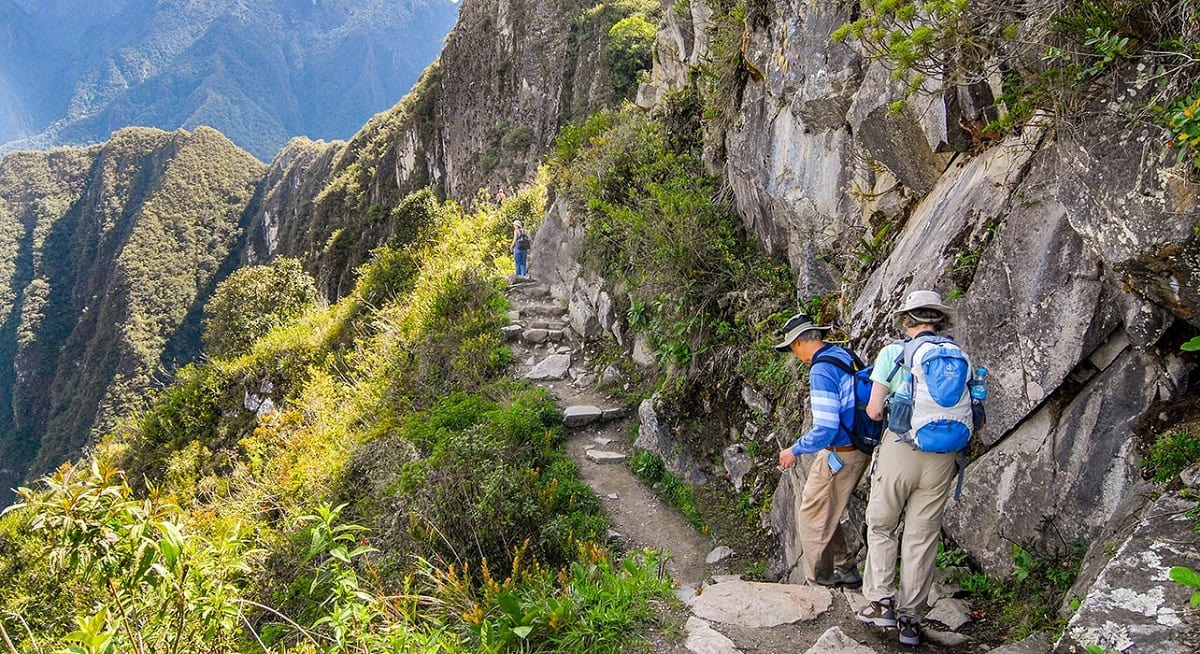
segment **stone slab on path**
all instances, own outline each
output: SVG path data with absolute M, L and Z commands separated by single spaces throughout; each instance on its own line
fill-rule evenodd
M 532 328 L 524 331 L 521 335 L 521 337 L 525 342 L 537 344 L 544 343 L 548 338 L 549 330 L 537 328 Z
M 850 637 L 838 627 L 835 626 L 827 630 L 804 654 L 879 654 L 876 650 L 860 643 Z
M 593 449 L 588 449 L 585 454 L 587 459 L 599 464 L 619 463 L 626 459 L 626 455 L 616 452 Z
M 820 587 L 728 580 L 704 587 L 701 593 L 690 602 L 690 607 L 694 615 L 713 622 L 751 628 L 762 628 L 790 624 L 814 619 L 832 607 L 832 593 L 828 588 Z
M 952 598 L 943 598 L 938 600 L 926 616 L 927 620 L 935 621 L 945 625 L 952 631 L 956 631 L 971 621 L 970 607 L 965 601 Z
M 555 354 L 547 357 L 540 362 L 524 376 L 529 379 L 537 381 L 552 381 L 565 379 L 568 375 L 572 357 L 568 354 Z
M 685 624 L 686 637 L 685 646 L 688 652 L 695 654 L 741 654 L 741 652 L 730 639 L 712 628 L 709 623 L 692 615 Z
M 563 419 L 564 426 L 571 428 L 585 426 L 601 419 L 604 415 L 604 411 L 598 407 L 591 405 L 573 405 L 564 410 Z

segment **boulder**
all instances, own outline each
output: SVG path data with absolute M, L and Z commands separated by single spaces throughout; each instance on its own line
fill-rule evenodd
M 561 380 L 566 378 L 569 373 L 571 362 L 571 356 L 568 354 L 554 354 L 545 358 L 524 376 L 531 380 L 540 381 Z
M 952 631 L 947 631 L 924 627 L 923 632 L 926 641 L 950 648 L 954 651 L 964 651 L 963 647 L 972 641 L 969 636 Z
M 645 368 L 656 367 L 657 361 L 649 344 L 648 336 L 643 333 L 638 333 L 635 338 L 632 353 L 632 359 L 636 364 Z
M 578 252 L 584 240 L 583 226 L 573 221 L 565 201 L 559 201 L 550 207 L 534 235 L 529 256 L 529 275 L 548 286 L 551 295 L 561 301 L 569 300 L 581 268 L 578 258 Z
M 821 636 L 804 654 L 877 654 L 877 651 L 851 638 L 836 625 L 825 631 Z
M 616 319 L 612 300 L 607 292 L 601 290 L 597 295 L 595 303 L 597 319 L 602 329 L 606 332 L 610 331 L 615 323 Z
M 1063 393 L 1027 418 L 1014 432 L 967 469 L 962 501 L 949 501 L 943 527 L 959 545 L 971 553 L 990 574 L 1003 574 L 1011 570 L 1009 544 L 1014 542 L 1051 545 L 1075 539 L 1090 540 L 1103 527 L 1128 491 L 1141 479 L 1135 444 L 1129 437 L 1129 426 L 1159 398 L 1170 395 L 1171 390 L 1163 387 L 1164 372 L 1153 354 L 1126 351 L 1105 370 L 1070 394 Z M 1048 523 L 1054 526 L 1045 534 Z
M 660 457 L 669 471 L 692 484 L 702 484 L 707 482 L 708 477 L 703 473 L 698 464 L 681 443 L 677 442 L 657 411 L 655 404 L 656 398 L 651 398 L 641 402 L 638 409 L 639 421 L 638 436 L 634 444 L 635 449 L 650 451 Z
M 769 416 L 773 408 L 771 403 L 750 386 L 743 385 L 741 392 L 741 397 L 743 402 L 746 406 L 764 416 Z
M 709 552 L 705 559 L 707 564 L 711 565 L 719 562 L 735 554 L 733 549 L 727 546 L 718 546 Z
M 501 328 L 501 333 L 504 340 L 509 341 L 515 340 L 520 337 L 524 330 L 523 326 L 513 324 L 515 325 L 508 325 Z
M 685 624 L 686 639 L 684 645 L 688 652 L 695 654 L 740 654 L 740 650 L 735 647 L 733 641 L 713 629 L 708 622 L 694 616 L 690 616 Z
M 1195 547 L 1196 533 L 1188 511 L 1196 506 L 1195 499 L 1186 499 L 1175 493 L 1166 493 L 1141 515 L 1135 528 L 1110 559 L 1069 622 L 1053 651 L 1062 653 L 1080 651 L 1090 645 L 1122 652 L 1153 652 L 1157 654 L 1192 654 L 1200 640 L 1200 618 L 1188 601 L 1196 589 L 1170 580 L 1170 570 L 1177 565 L 1200 571 L 1200 551 Z
M 545 329 L 536 328 L 525 330 L 521 335 L 522 340 L 526 341 L 526 342 L 538 344 L 543 343 L 547 340 L 549 331 Z
M 622 453 L 610 451 L 594 449 L 587 449 L 584 456 L 589 460 L 595 463 L 602 464 L 619 463 L 625 461 L 627 457 Z
M 753 468 L 754 462 L 745 445 L 741 443 L 735 443 L 725 448 L 723 459 L 725 470 L 736 491 L 741 491 L 743 479 Z
M 588 296 L 589 289 L 581 286 L 575 289 L 571 296 L 569 307 L 570 325 L 577 334 L 586 340 L 597 338 L 604 332 L 597 316 L 596 310 Z
M 941 623 L 952 631 L 956 631 L 971 621 L 971 613 L 969 605 L 964 600 L 949 598 L 942 598 L 937 601 L 926 615 L 925 619 Z
M 766 628 L 813 620 L 832 607 L 832 595 L 829 589 L 823 587 L 749 582 L 734 579 L 707 586 L 689 604 L 693 614 L 708 621 L 750 628 Z

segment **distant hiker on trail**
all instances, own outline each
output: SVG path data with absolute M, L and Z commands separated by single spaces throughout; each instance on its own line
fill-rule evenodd
M 503 188 L 501 186 L 498 190 L 495 196 L 495 204 L 499 205 L 503 203 L 508 197 Z
M 514 232 L 511 247 L 515 264 L 515 275 L 519 277 L 528 277 L 528 272 L 527 266 L 528 254 L 531 244 L 530 237 L 523 227 L 521 221 L 516 220 L 512 223 Z
M 790 468 L 801 454 L 820 453 L 810 467 L 800 501 L 798 530 L 803 549 L 802 559 L 804 573 L 809 584 L 858 588 L 862 581 L 855 562 L 848 552 L 840 521 L 850 496 L 862 476 L 870 457 L 852 444 L 847 426 L 855 419 L 855 379 L 851 371 L 863 367 L 856 356 L 842 348 L 823 341 L 831 327 L 816 325 L 808 315 L 798 314 L 788 319 L 782 328 L 786 336 L 774 348 L 781 352 L 789 350 L 809 367 L 810 398 L 813 428 L 798 438 L 792 446 L 779 451 L 779 466 L 783 470 Z
M 954 341 L 942 333 L 955 322 L 955 312 L 933 291 L 916 291 L 909 294 L 893 319 L 906 338 L 883 348 L 876 359 L 871 377 L 874 383 L 866 413 L 880 419 L 888 405 L 887 430 L 882 438 L 870 476 L 870 496 L 866 510 L 867 548 L 863 593 L 869 604 L 856 615 L 860 621 L 884 627 L 899 627 L 899 641 L 905 645 L 919 645 L 921 638 L 919 610 L 925 605 L 930 591 L 945 505 L 955 479 L 960 453 L 983 414 L 972 415 L 975 385 L 983 382 L 972 377 L 970 361 Z M 899 588 L 894 581 L 898 556 L 900 560 Z M 903 519 L 903 534 L 896 533 Z

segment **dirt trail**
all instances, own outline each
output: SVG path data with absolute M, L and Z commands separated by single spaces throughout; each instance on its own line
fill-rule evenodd
M 597 422 L 572 430 L 566 445 L 568 454 L 579 466 L 582 478 L 602 502 L 613 528 L 632 546 L 659 549 L 671 553 L 667 569 L 681 584 L 696 586 L 708 576 L 705 560 L 713 545 L 710 539 L 702 535 L 678 512 L 663 501 L 634 475 L 625 461 L 599 463 L 587 457 L 588 450 L 629 454 L 636 434 L 636 407 L 621 407 L 595 388 L 594 378 L 575 381 L 587 368 L 583 346 L 570 329 L 566 309 L 550 297 L 545 287 L 530 282 L 513 285 L 509 293 L 516 320 L 525 330 L 509 343 L 518 361 L 514 375 L 522 376 L 551 354 L 570 354 L 570 371 L 564 379 L 535 381 L 550 392 L 561 410 L 574 406 L 593 406 L 603 409 L 624 409 L 627 415 L 617 419 Z M 539 329 L 549 332 L 545 341 L 535 342 L 543 337 Z

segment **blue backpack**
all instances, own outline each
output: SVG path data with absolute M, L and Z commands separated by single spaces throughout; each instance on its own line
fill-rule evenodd
M 898 373 L 902 374 L 902 385 L 889 399 L 889 429 L 919 450 L 936 453 L 958 452 L 967 448 L 974 426 L 972 400 L 968 387 L 972 379 L 972 366 L 969 358 L 950 337 L 926 333 L 902 342 L 903 354 L 889 375 L 889 381 Z
M 853 377 L 853 386 L 855 397 L 855 406 L 852 425 L 841 425 L 848 433 L 851 443 L 860 451 L 870 454 L 879 443 L 883 432 L 883 422 L 871 419 L 865 411 L 870 398 L 873 382 L 870 377 L 873 367 L 864 365 L 862 361 L 854 352 L 846 349 L 853 361 L 853 365 L 831 355 L 827 355 L 814 358 L 813 365 L 820 363 L 829 363 Z

